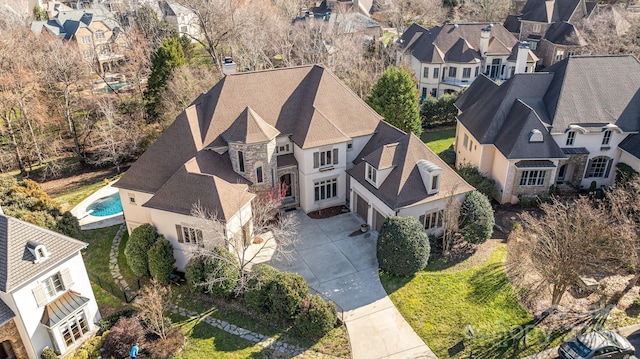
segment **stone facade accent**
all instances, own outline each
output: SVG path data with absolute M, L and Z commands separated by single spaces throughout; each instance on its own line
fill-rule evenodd
M 555 178 L 552 179 L 553 169 L 547 168 L 523 168 L 521 169 L 517 168 L 516 173 L 514 177 L 514 189 L 513 194 L 517 196 L 522 196 L 526 197 L 531 196 L 542 196 L 547 195 L 549 191 L 549 187 L 554 183 Z M 546 171 L 543 185 L 538 186 L 528 185 L 520 185 L 520 180 L 522 176 L 522 172 L 531 170 Z
M 277 168 L 275 151 L 276 149 L 276 140 L 275 138 L 268 142 L 252 144 L 234 143 L 229 143 L 229 153 L 232 164 L 235 171 L 253 183 L 256 187 L 264 187 L 273 188 L 277 179 L 274 178 Z M 263 183 L 257 182 L 256 165 L 261 162 L 262 164 L 262 169 Z M 244 160 L 244 172 L 241 172 L 238 161 L 238 151 L 242 151 Z
M 0 345 L 6 341 L 10 342 L 13 351 L 16 358 L 28 358 L 27 352 L 25 347 L 20 336 L 18 329 L 15 324 L 14 319 L 12 319 L 0 327 Z
M 558 170 L 563 164 L 568 164 L 567 171 L 568 178 L 566 175 L 564 181 L 572 186 L 576 188 L 580 188 L 581 181 L 582 181 L 589 155 L 590 154 L 575 154 L 573 155 L 568 155 L 568 160 L 561 160 L 558 165 Z
M 298 180 L 298 170 L 297 166 L 292 166 L 290 167 L 278 168 L 276 181 L 280 181 L 281 176 L 287 174 L 291 174 L 291 190 L 293 198 L 292 202 L 283 203 L 283 207 L 295 207 L 299 206 L 299 200 L 300 198 Z

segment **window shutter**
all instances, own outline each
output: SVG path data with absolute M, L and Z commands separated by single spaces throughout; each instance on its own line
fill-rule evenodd
M 47 300 L 47 296 L 43 285 L 42 283 L 32 289 L 37 305 L 40 307 L 46 304 Z
M 333 149 L 333 164 L 338 164 L 338 149 L 336 148 L 337 149 Z
M 184 242 L 182 228 L 181 226 L 176 224 L 177 238 L 177 239 L 179 243 L 183 243 Z
M 612 159 L 609 159 L 607 165 L 606 170 L 604 176 L 604 178 L 608 178 L 609 176 L 613 161 Z
M 314 168 L 318 168 L 319 166 L 319 153 L 317 152 L 316 151 L 313 155 L 314 159 L 313 157 L 314 164 Z
M 70 289 L 73 285 L 74 284 L 69 268 L 64 268 L 59 274 L 60 278 L 65 290 L 66 290 Z
M 593 160 L 591 159 L 588 161 L 587 168 L 585 175 L 585 178 L 589 178 L 591 176 L 589 176 L 591 169 Z

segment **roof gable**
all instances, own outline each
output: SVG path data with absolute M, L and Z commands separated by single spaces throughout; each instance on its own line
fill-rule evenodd
M 276 137 L 280 132 L 265 121 L 255 111 L 247 106 L 233 123 L 221 136 L 228 142 L 257 143 L 268 141 Z
M 0 214 L 0 291 L 9 292 L 57 265 L 62 261 L 74 255 L 87 246 L 85 243 L 63 235 L 5 215 Z M 44 245 L 49 253 L 49 257 L 45 260 L 34 264 L 34 255 L 26 248 L 29 241 L 39 242 Z

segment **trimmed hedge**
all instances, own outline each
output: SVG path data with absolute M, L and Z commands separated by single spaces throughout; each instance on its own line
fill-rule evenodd
M 308 285 L 302 276 L 298 274 L 286 272 L 281 272 L 276 275 L 271 284 L 268 291 L 269 313 L 273 318 L 283 320 L 289 320 L 294 318 L 301 302 L 310 295 Z
M 476 188 L 476 190 L 485 195 L 486 197 L 491 198 L 495 189 L 495 181 L 485 176 L 479 171 L 477 167 L 474 167 L 468 164 L 464 164 L 457 171 L 460 176 L 467 182 L 471 185 Z
M 460 231 L 464 239 L 471 243 L 477 244 L 485 242 L 492 235 L 495 222 L 493 209 L 487 196 L 478 191 L 474 191 L 468 194 L 461 207 L 460 216 Z
M 215 257 L 206 257 L 204 260 L 204 277 L 210 295 L 217 298 L 227 298 L 232 295 L 237 285 L 239 278 L 238 266 L 236 257 L 230 253 L 227 249 L 219 247 L 214 247 L 212 251 Z
M 378 238 L 377 247 L 377 256 L 380 268 L 389 273 L 395 275 L 407 276 L 412 275 L 421 270 L 427 265 L 430 254 L 430 245 L 428 236 L 424 230 L 422 224 L 414 217 L 407 217 L 389 216 L 382 225 Z
M 450 166 L 455 166 L 456 158 L 456 153 L 452 146 L 450 146 L 450 147 L 446 149 L 439 154 L 439 157 L 446 163 Z
M 127 263 L 134 274 L 138 276 L 143 276 L 147 275 L 149 271 L 148 264 L 148 252 L 159 236 L 155 227 L 150 224 L 143 224 L 133 230 L 127 242 L 124 253 L 127 260 Z
M 304 336 L 314 338 L 318 338 L 322 337 L 335 327 L 337 320 L 337 311 L 334 303 L 326 301 L 319 295 L 313 295 L 301 301 L 299 308 L 299 313 L 296 318 L 295 323 L 295 328 Z
M 161 283 L 168 283 L 170 274 L 174 272 L 174 265 L 176 261 L 174 257 L 173 248 L 170 242 L 162 236 L 160 236 L 148 251 L 148 261 L 149 271 L 152 277 L 159 281 Z
M 203 257 L 197 256 L 191 258 L 188 262 L 185 268 L 185 277 L 191 293 L 204 293 L 204 286 L 201 284 L 204 283 L 205 274 L 204 270 Z
M 40 355 L 40 359 L 57 359 L 58 357 L 54 350 L 53 349 L 46 347 Z
M 244 295 L 244 300 L 248 307 L 254 311 L 261 313 L 268 313 L 270 308 L 269 295 L 270 286 L 280 271 L 273 267 L 265 264 L 260 264 L 253 267 Z

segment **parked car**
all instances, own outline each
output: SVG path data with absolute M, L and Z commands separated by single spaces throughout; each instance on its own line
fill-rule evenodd
M 615 332 L 607 330 L 592 332 L 580 335 L 573 339 L 562 344 L 558 350 L 559 357 L 567 359 L 600 359 L 604 358 L 619 359 L 628 359 L 633 357 L 635 350 L 628 340 L 619 334 Z

